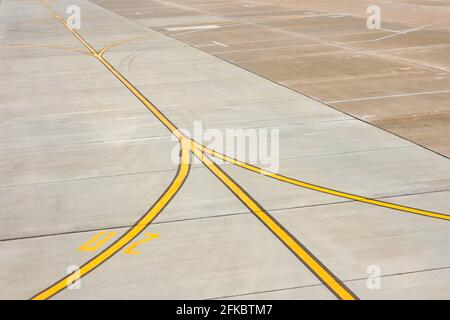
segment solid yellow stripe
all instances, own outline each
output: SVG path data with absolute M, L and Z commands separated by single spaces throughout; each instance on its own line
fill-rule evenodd
M 67 286 L 76 281 L 99 266 L 127 245 L 146 228 L 170 201 L 181 187 L 187 176 L 189 171 L 189 161 L 190 153 L 187 144 L 181 142 L 182 150 L 182 157 L 179 171 L 176 177 L 162 196 L 137 224 L 127 231 L 121 238 L 80 268 L 80 272 L 74 273 L 65 277 L 47 289 L 33 297 L 32 300 L 46 300 L 66 288 Z
M 324 283 L 328 286 L 333 293 L 340 298 L 346 300 L 355 300 L 356 297 L 342 284 L 336 281 L 337 278 L 324 268 L 317 259 L 308 252 L 290 235 L 282 228 L 276 220 L 265 212 L 263 208 L 247 195 L 247 193 L 224 173 L 221 169 L 198 149 L 193 142 L 194 146 L 190 148 L 193 152 L 214 174 L 220 180 L 257 216 L 298 258 Z
M 240 161 L 214 151 L 196 142 L 195 145 L 205 152 L 215 157 L 223 160 L 253 172 L 261 174 L 274 179 L 295 185 L 312 190 L 343 198 L 349 199 L 382 207 L 429 217 L 450 221 L 450 215 L 405 206 L 382 201 L 368 198 L 352 194 L 334 190 L 309 183 L 291 178 L 280 175 Z
M 103 56 L 106 51 L 114 47 L 130 42 L 136 40 L 142 39 L 148 37 L 149 37 L 148 33 L 147 35 L 137 36 L 130 37 L 125 39 L 114 42 L 106 46 L 102 49 L 100 50 L 98 54 L 101 56 Z

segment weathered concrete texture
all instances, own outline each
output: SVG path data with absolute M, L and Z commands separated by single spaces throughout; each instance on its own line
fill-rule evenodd
M 94 1 L 105 8 L 83 0 L 52 1 L 53 8 L 62 15 L 69 4 L 79 5 L 83 16 L 80 33 L 96 50 L 129 39 L 105 52 L 105 58 L 180 128 L 192 132 L 199 120 L 204 129 L 278 128 L 280 151 L 276 156 L 281 174 L 335 189 L 405 205 L 445 213 L 449 213 L 450 169 L 448 159 L 271 81 L 275 80 L 300 91 L 308 87 L 315 97 L 322 94 L 326 102 L 381 126 L 393 126 L 405 136 L 437 150 L 445 150 L 448 126 L 448 75 L 439 68 L 445 65 L 445 50 L 436 51 L 435 66 L 406 63 L 403 59 L 422 59 L 423 55 L 388 47 L 390 57 L 327 43 L 357 28 L 355 39 L 368 39 L 374 35 L 360 26 L 364 21 L 346 1 L 332 13 L 324 1 L 317 2 L 317 12 L 311 12 L 311 2 L 270 4 L 217 1 Z M 81 265 L 100 251 L 84 252 L 77 249 L 100 231 L 114 231 L 114 240 L 127 231 L 159 197 L 177 173 L 178 146 L 168 130 L 97 59 L 85 53 L 86 49 L 37 1 L 1 1 L 0 40 L 1 49 L 0 196 L 0 299 L 27 299 L 66 274 L 68 266 Z M 204 299 L 208 298 L 301 299 L 334 299 L 333 294 L 205 167 L 195 162 L 184 185 L 173 200 L 137 240 L 142 240 L 146 233 L 160 234 L 159 238 L 138 247 L 141 254 L 127 255 L 121 251 L 82 279 L 82 289 L 61 291 L 54 299 Z M 449 298 L 450 243 L 449 222 L 361 203 L 288 185 L 219 161 L 219 165 L 362 299 Z M 368 266 L 380 267 L 381 288 L 370 291 L 366 284 Z M 433 99 L 433 110 L 419 107 L 416 99 Z M 401 96 L 411 88 L 441 92 Z M 194 24 L 221 26 L 199 32 L 188 28 Z M 405 20 L 393 20 L 391 28 L 404 26 Z M 424 118 L 435 123 L 432 131 L 423 124 Z M 447 29 L 441 29 L 440 44 L 444 42 Z M 381 30 L 377 36 L 392 35 L 391 31 Z M 324 32 L 324 21 L 329 21 L 330 32 Z M 264 74 L 268 80 L 239 66 Z M 293 36 L 304 28 L 308 34 Z M 408 121 L 417 121 L 413 130 Z M 427 10 L 441 9 L 437 4 Z M 305 18 L 309 25 L 298 24 Z M 232 26 L 243 21 L 249 24 Z
M 448 157 L 450 153 L 449 92 L 448 74 L 450 66 L 450 13 L 448 1 L 372 1 L 369 5 L 377 5 L 381 8 L 382 26 L 381 30 L 369 30 L 366 25 L 368 3 L 354 0 L 338 1 L 317 0 L 303 1 L 288 0 L 278 1 L 231 1 L 227 0 L 207 1 L 133 1 L 95 0 L 94 2 L 122 15 L 126 16 L 188 44 L 203 50 L 302 93 L 310 95 L 339 109 Z M 213 29 L 195 29 L 196 26 L 218 26 Z M 159 16 L 162 9 L 167 20 L 160 20 Z

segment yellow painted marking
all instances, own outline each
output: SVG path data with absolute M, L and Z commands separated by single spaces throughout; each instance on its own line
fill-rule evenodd
M 160 236 L 159 234 L 155 234 L 147 233 L 145 239 L 135 242 L 125 249 L 124 253 L 127 254 L 141 254 L 141 252 L 137 251 L 135 251 L 136 247 L 140 245 L 151 241 L 159 237 Z
M 53 10 L 47 2 L 44 2 L 44 4 L 53 16 L 63 24 L 66 28 L 88 49 L 91 54 L 95 56 L 98 55 L 97 51 L 88 43 L 75 31 L 71 28 L 70 28 L 66 22 L 63 17 L 62 17 Z
M 146 35 L 130 37 L 122 40 L 117 41 L 107 45 L 102 49 L 99 51 L 99 55 L 102 56 L 103 56 L 106 51 L 112 48 L 129 42 L 146 38 L 150 36 L 151 35 L 147 34 Z
M 368 198 L 352 194 L 323 187 L 306 182 L 283 176 L 240 161 L 227 156 L 212 150 L 196 142 L 195 145 L 203 151 L 215 157 L 250 171 L 284 182 L 299 186 L 304 188 L 331 195 L 356 201 L 387 208 L 434 218 L 450 221 L 450 215 L 405 206 L 378 200 Z
M 345 300 L 354 300 L 358 298 L 328 270 L 310 253 L 299 243 L 297 239 L 284 230 L 278 222 L 272 217 L 257 203 L 238 185 L 231 179 L 213 162 L 200 151 L 193 143 L 192 151 L 210 170 L 217 178 L 221 181 L 246 205 L 248 209 L 256 215 L 262 223 L 274 233 L 300 260 L 339 298 Z
M 182 158 L 177 175 L 170 185 L 159 199 L 146 214 L 142 217 L 140 221 L 132 227 L 123 235 L 119 239 L 81 267 L 78 273 L 71 274 L 63 278 L 50 287 L 32 298 L 34 300 L 43 300 L 48 299 L 59 292 L 65 289 L 67 285 L 73 283 L 99 266 L 115 254 L 126 246 L 140 234 L 156 217 L 170 201 L 181 187 L 188 175 L 190 166 L 189 161 L 190 154 L 186 144 L 182 142 L 181 158 Z
M 45 48 L 60 49 L 62 50 L 76 52 L 91 55 L 91 53 L 80 49 L 64 47 L 62 46 L 43 44 L 23 43 L 14 43 L 16 44 L 2 45 L 0 47 L 7 48 Z
M 79 251 L 85 251 L 90 252 L 95 251 L 102 246 L 117 234 L 117 233 L 113 231 L 111 232 L 101 231 L 95 235 L 89 240 L 78 248 Z

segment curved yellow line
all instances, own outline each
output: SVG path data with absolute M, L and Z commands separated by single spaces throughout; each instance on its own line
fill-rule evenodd
M 102 56 L 103 56 L 106 51 L 112 48 L 129 42 L 142 39 L 151 36 L 147 34 L 145 35 L 132 37 L 121 40 L 108 44 L 102 49 L 99 51 L 99 55 Z
M 340 191 L 335 190 L 305 182 L 271 172 L 250 164 L 245 163 L 212 150 L 196 142 L 194 144 L 204 152 L 210 155 L 245 169 L 283 182 L 288 183 L 308 189 L 327 194 L 360 202 L 396 210 L 444 220 L 450 221 L 450 215 L 405 206 L 378 200 L 368 198 Z
M 123 235 L 118 240 L 112 244 L 102 252 L 86 263 L 80 268 L 80 270 L 65 277 L 32 298 L 32 300 L 45 300 L 50 298 L 98 267 L 115 254 L 126 246 L 144 230 L 150 224 L 172 199 L 181 187 L 188 176 L 190 165 L 190 157 L 189 146 L 182 140 L 180 141 L 181 149 L 181 161 L 177 175 L 169 186 L 159 199 L 145 215 L 132 227 Z
M 86 41 L 76 32 L 68 26 L 66 22 L 48 3 L 49 2 L 42 1 L 44 5 L 56 19 L 62 23 L 66 29 L 70 32 L 88 49 L 91 54 L 92 55 L 96 57 L 99 53 Z

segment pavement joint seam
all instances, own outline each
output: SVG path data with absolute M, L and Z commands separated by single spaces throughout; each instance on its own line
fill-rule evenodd
M 87 233 L 108 230 L 123 229 L 132 227 L 132 225 L 128 224 L 127 225 L 115 226 L 107 226 L 100 228 L 77 230 L 57 233 L 36 235 L 13 238 L 0 239 L 0 246 L 2 242 L 17 241 L 35 239 L 57 236 L 74 235 L 83 233 Z M 242 215 L 250 215 L 251 211 L 240 211 L 242 212 L 237 212 L 222 214 L 198 217 L 151 222 L 153 223 L 150 225 L 160 225 L 174 223 L 178 223 L 219 218 L 226 217 L 230 217 Z M 287 210 L 302 209 L 347 204 L 358 203 L 357 201 L 351 200 L 343 200 L 341 201 L 331 202 L 296 206 L 273 208 L 267 210 L 271 212 L 275 212 Z M 450 189 L 444 189 L 440 190 L 401 194 L 378 197 L 373 199 L 384 199 L 406 197 L 418 195 L 426 195 L 446 192 L 450 192 Z
M 210 298 L 205 299 L 208 300 L 219 300 L 229 298 L 239 297 L 251 295 L 255 295 L 267 293 L 271 293 L 291 290 L 308 288 L 317 287 L 322 287 L 324 284 L 319 283 L 315 284 L 290 287 L 259 291 L 234 295 L 225 296 Z M 380 278 L 386 278 L 413 274 L 424 273 L 428 272 L 445 270 L 450 269 L 450 265 L 446 267 L 441 267 L 435 268 L 423 269 L 412 271 L 401 272 L 381 275 Z M 343 282 L 348 283 L 360 281 L 367 280 L 367 276 L 366 278 L 358 278 L 343 280 Z

